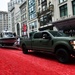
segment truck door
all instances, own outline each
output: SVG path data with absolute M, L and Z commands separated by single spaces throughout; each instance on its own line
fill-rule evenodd
M 40 50 L 42 51 L 49 50 L 50 52 L 51 48 L 51 39 L 44 38 L 44 36 L 42 35 L 47 34 L 49 37 L 49 34 L 48 33 L 44 33 L 40 32 L 42 33 L 36 33 L 33 38 L 32 41 L 32 46 L 34 50 Z
M 41 44 L 41 45 L 44 51 L 51 51 L 52 49 L 52 39 L 49 33 L 45 32 L 42 33 L 42 39 L 43 37 Z
M 41 45 L 42 39 L 42 33 L 40 32 L 38 32 L 34 34 L 32 41 L 32 46 L 33 50 L 41 50 L 41 49 L 42 45 L 41 47 L 42 43 Z

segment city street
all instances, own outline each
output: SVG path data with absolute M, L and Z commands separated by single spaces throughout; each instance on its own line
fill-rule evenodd
M 75 61 L 74 61 L 75 59 L 73 59 L 71 63 L 67 64 L 63 64 L 58 62 L 53 55 L 46 54 L 42 53 L 39 53 L 29 52 L 29 54 L 23 54 L 21 49 L 14 49 L 4 48 L 0 48 L 0 75 L 75 75 Z

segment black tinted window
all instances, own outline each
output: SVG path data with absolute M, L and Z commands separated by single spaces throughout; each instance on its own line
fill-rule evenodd
M 49 38 L 49 34 L 47 32 L 43 32 L 42 35 L 46 34 Z
M 51 34 L 55 37 L 67 37 L 67 35 L 65 33 L 57 31 L 50 31 Z
M 38 38 L 42 38 L 42 33 L 36 33 L 35 35 L 34 33 L 34 38 L 37 39 Z

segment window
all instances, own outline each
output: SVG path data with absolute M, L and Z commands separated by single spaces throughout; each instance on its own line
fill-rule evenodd
M 21 10 L 21 14 L 25 13 L 26 11 L 26 7 L 25 7 Z
M 75 1 L 72 1 L 72 5 L 73 11 L 73 15 L 75 15 Z
M 18 0 L 18 3 L 20 3 L 20 0 Z
M 68 0 L 59 0 L 59 3 L 63 3 L 64 2 Z
M 35 4 L 35 0 L 28 0 L 28 10 L 29 14 L 28 17 L 29 15 L 29 20 L 36 18 L 36 13 L 35 6 L 36 8 Z
M 46 2 L 48 0 L 41 0 L 41 2 Z
M 40 21 L 43 22 L 43 17 L 42 18 L 41 16 Z
M 29 24 L 29 29 L 33 30 L 33 29 L 37 28 L 37 22 L 35 21 Z
M 38 22 L 34 21 L 34 27 L 37 28 L 37 23 Z
M 42 2 L 44 1 L 46 0 L 42 0 Z
M 48 14 L 46 14 L 40 17 L 40 24 L 41 26 L 46 25 L 50 23 L 52 23 L 52 17 L 49 12 Z
M 0 20 L 2 20 L 2 14 L 0 14 Z
M 43 32 L 42 35 L 43 40 L 44 39 L 48 39 L 50 36 L 47 32 Z
M 52 17 L 48 12 L 47 17 L 47 24 L 52 23 Z
M 60 17 L 67 16 L 68 15 L 67 8 L 67 4 L 66 4 L 60 7 Z
M 47 8 L 47 6 L 45 4 L 43 7 L 42 5 L 42 9 L 44 12 Z
M 47 23 L 47 15 L 44 15 L 43 18 L 43 24 L 46 25 Z
M 38 0 L 38 7 L 40 4 L 40 0 Z
M 23 0 L 20 1 L 23 2 Z
M 42 38 L 42 33 L 38 33 L 34 34 L 34 39 L 37 39 L 40 38 L 38 39 Z

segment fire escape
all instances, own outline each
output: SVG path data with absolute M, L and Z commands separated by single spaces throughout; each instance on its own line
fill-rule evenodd
M 48 6 L 47 4 L 47 0 L 42 0 L 41 5 L 42 6 L 37 13 L 37 17 L 40 24 L 40 27 L 43 26 L 47 25 L 52 23 L 52 19 L 54 8 L 53 3 L 52 5 L 50 1 Z

